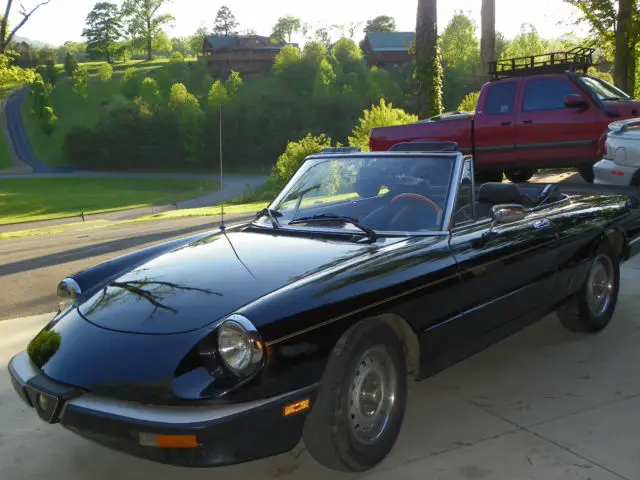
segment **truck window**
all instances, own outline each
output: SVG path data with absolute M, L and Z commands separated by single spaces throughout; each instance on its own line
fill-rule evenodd
M 491 85 L 489 88 L 485 102 L 484 109 L 484 113 L 493 115 L 512 114 L 514 110 L 515 99 L 517 90 L 517 82 L 507 82 Z
M 523 111 L 528 112 L 546 110 L 565 109 L 564 100 L 565 96 L 578 93 L 577 91 L 565 78 L 540 78 L 527 81 L 525 91 L 523 106 Z

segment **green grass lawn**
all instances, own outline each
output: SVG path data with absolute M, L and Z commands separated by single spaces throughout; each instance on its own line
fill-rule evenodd
M 7 169 L 12 166 L 12 162 L 6 142 L 3 134 L 0 134 L 0 170 Z M 7 95 L 17 88 L 21 87 L 19 83 L 10 83 L 0 88 L 0 101 L 4 99 Z
M 0 225 L 40 220 L 78 216 L 82 211 L 86 214 L 105 212 L 174 202 L 196 197 L 219 188 L 218 182 L 190 179 L 90 178 L 66 179 L 36 178 L 32 179 L 16 179 L 0 180 Z
M 96 62 L 82 63 L 89 71 L 89 93 L 88 98 L 84 99 L 74 92 L 72 83 L 68 77 L 63 73 L 52 95 L 51 102 L 59 119 L 53 134 L 50 138 L 42 132 L 38 119 L 31 111 L 31 99 L 28 95 L 20 106 L 28 138 L 37 157 L 41 160 L 51 165 L 64 165 L 68 164 L 62 153 L 62 149 L 66 135 L 74 126 L 84 126 L 93 127 L 106 104 L 117 94 L 121 92 L 121 80 L 126 69 L 134 67 L 140 70 L 143 74 L 166 65 L 169 59 L 156 59 L 151 61 L 130 61 L 113 64 L 114 73 L 112 79 L 107 82 L 102 82 L 96 75 L 97 70 L 102 62 Z

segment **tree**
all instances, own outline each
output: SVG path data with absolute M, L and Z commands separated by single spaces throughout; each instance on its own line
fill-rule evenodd
M 202 52 L 205 38 L 207 35 L 207 29 L 202 25 L 195 33 L 194 35 L 190 37 L 188 41 L 190 50 L 195 53 Z
M 350 146 L 355 146 L 359 147 L 364 151 L 369 151 L 369 138 L 372 128 L 401 125 L 417 122 L 419 117 L 407 113 L 403 110 L 399 108 L 394 108 L 390 102 L 388 105 L 384 99 L 380 99 L 379 105 L 372 105 L 370 109 L 363 112 L 363 116 L 359 119 L 358 124 L 352 131 L 352 135 L 348 139 Z
M 461 12 L 456 12 L 440 37 L 441 50 L 444 69 L 444 105 L 447 110 L 455 109 L 465 95 L 471 91 L 477 90 L 480 86 L 477 71 L 480 60 L 480 50 L 479 41 L 475 34 L 476 26 L 472 19 Z
M 302 26 L 301 20 L 299 18 L 291 16 L 279 18 L 272 31 L 271 38 L 278 43 L 291 43 L 292 34 L 299 32 Z
M 73 78 L 73 83 L 74 87 L 73 90 L 79 95 L 84 98 L 87 98 L 88 94 L 88 81 L 89 77 L 88 72 L 84 67 L 80 66 L 74 71 Z
M 331 41 L 329 31 L 330 30 L 326 27 L 321 27 L 317 29 L 315 33 L 315 37 L 316 41 L 324 45 L 328 48 L 331 46 Z
M 239 24 L 230 9 L 226 6 L 222 6 L 218 11 L 216 17 L 214 21 L 214 26 L 213 30 L 216 34 L 229 36 L 233 35 L 237 35 Z
M 442 90 L 443 76 L 438 47 L 437 22 L 437 0 L 418 0 L 415 49 L 416 53 L 416 76 L 418 83 L 419 93 L 418 97 L 420 114 L 426 117 L 437 115 L 442 112 Z
M 230 98 L 234 98 L 239 90 L 242 86 L 244 82 L 240 74 L 233 70 L 225 82 L 225 87 L 227 91 Z
M 117 48 L 117 42 L 122 36 L 122 26 L 120 21 L 118 8 L 115 4 L 107 2 L 98 2 L 86 18 L 86 26 L 81 35 L 87 38 L 87 53 L 90 58 L 105 58 L 110 64 Z
M 75 57 L 71 52 L 67 52 L 66 55 L 64 63 L 64 67 L 65 71 L 69 77 L 73 76 L 73 73 L 76 68 L 78 64 L 78 63 Z
M 22 3 L 18 2 L 20 5 L 20 9 L 19 13 L 22 18 L 13 29 L 9 30 L 9 23 L 8 23 L 11 13 L 13 4 L 13 0 L 7 0 L 7 3 L 4 15 L 0 17 L 0 54 L 5 54 L 16 33 L 25 25 L 33 14 L 41 7 L 50 3 L 52 0 L 46 0 L 40 2 L 30 9 L 26 9 Z
M 481 17 L 481 35 L 480 58 L 480 74 L 483 79 L 489 80 L 488 72 L 489 66 L 489 62 L 497 60 L 496 47 L 496 27 L 495 29 L 496 15 L 495 0 L 482 0 Z
M 538 33 L 536 29 L 533 25 L 525 23 L 521 27 L 520 32 L 513 40 L 509 42 L 504 53 L 504 57 L 511 58 L 525 57 L 543 54 L 547 52 L 547 43 Z
M 207 105 L 211 107 L 217 106 L 227 100 L 229 95 L 226 87 L 220 80 L 216 80 L 212 85 L 208 93 L 207 100 L 208 100 Z
M 633 94 L 635 89 L 635 82 L 637 58 L 636 49 L 640 40 L 640 17 L 638 13 L 638 0 L 563 0 L 574 7 L 582 14 L 577 22 L 588 24 L 595 44 L 602 48 L 615 49 L 614 79 L 617 86 L 628 93 Z
M 364 30 L 365 33 L 374 32 L 396 32 L 396 22 L 394 18 L 389 16 L 382 15 L 367 21 Z
M 614 68 L 615 78 L 615 83 L 624 91 L 633 95 L 635 88 L 637 56 L 636 51 L 639 36 L 638 31 L 638 1 L 636 0 L 619 0 L 619 4 L 616 29 L 615 34 L 615 64 Z
M 104 82 L 110 81 L 113 75 L 113 67 L 108 63 L 102 63 L 98 69 L 97 73 L 99 78 Z
M 125 0 L 122 7 L 123 16 L 127 19 L 130 33 L 136 38 L 144 42 L 147 55 L 147 60 L 152 60 L 153 56 L 153 49 L 154 41 L 161 37 L 163 33 L 162 27 L 174 20 L 173 15 L 159 13 L 162 7 L 166 5 L 171 0 Z

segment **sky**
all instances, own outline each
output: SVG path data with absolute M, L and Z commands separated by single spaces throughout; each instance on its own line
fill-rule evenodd
M 348 25 L 352 22 L 364 22 L 379 15 L 390 15 L 396 19 L 398 30 L 410 31 L 415 29 L 417 0 L 326 0 L 316 1 L 270 0 L 266 2 L 254 0 L 171 0 L 163 10 L 176 16 L 174 25 L 166 31 L 171 36 L 190 36 L 201 25 L 211 29 L 218 7 L 227 5 L 240 23 L 240 30 L 251 29 L 262 35 L 268 35 L 279 17 L 291 15 L 298 17 L 316 27 L 324 25 L 344 24 Z M 496 0 L 496 28 L 508 38 L 514 37 L 518 32 L 522 23 L 532 23 L 543 37 L 550 38 L 559 36 L 571 30 L 578 33 L 570 23 L 574 10 L 561 0 Z M 19 36 L 58 45 L 68 40 L 80 41 L 86 17 L 97 0 L 53 0 L 40 9 L 19 32 Z M 439 0 L 438 5 L 438 17 L 439 31 L 443 30 L 457 9 L 469 13 L 479 26 L 481 0 Z M 10 17 L 11 24 L 15 25 L 20 17 L 14 1 L 14 11 Z M 37 4 L 41 0 L 22 0 L 27 9 Z M 7 0 L 0 3 L 3 12 Z M 120 5 L 121 0 L 110 0 Z M 565 25 L 558 25 L 559 19 Z

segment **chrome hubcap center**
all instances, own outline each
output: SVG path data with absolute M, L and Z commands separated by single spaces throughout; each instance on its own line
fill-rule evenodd
M 397 383 L 396 371 L 393 363 L 387 352 L 379 347 L 368 351 L 362 356 L 356 368 L 349 392 L 349 404 L 348 408 L 349 422 L 353 435 L 362 443 L 371 444 L 385 432 L 395 403 Z
M 598 316 L 604 314 L 610 305 L 613 294 L 614 286 L 613 282 L 614 280 L 613 266 L 609 257 L 602 255 L 595 259 L 589 275 L 587 283 L 588 305 L 590 310 L 593 315 Z

